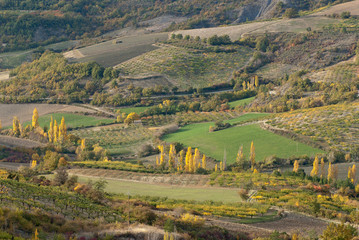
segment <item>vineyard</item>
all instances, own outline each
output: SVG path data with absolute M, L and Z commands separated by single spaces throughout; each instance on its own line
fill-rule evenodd
M 90 168 L 95 168 L 95 169 L 99 168 L 104 169 L 118 170 L 125 171 L 140 172 L 153 173 L 154 171 L 153 169 L 149 169 L 142 165 L 129 163 L 121 161 L 106 161 L 108 162 L 100 161 L 75 161 L 70 163 L 75 166 Z
M 125 62 L 117 66 L 119 70 L 129 75 L 134 75 L 138 76 L 152 74 L 164 74 L 173 84 L 178 86 L 182 89 L 186 89 L 189 87 L 205 87 L 210 86 L 216 83 L 221 83 L 231 78 L 232 72 L 244 66 L 250 57 L 251 53 L 250 48 L 238 47 L 232 52 L 205 52 L 190 50 L 183 48 L 169 45 L 165 45 L 160 48 Z
M 121 220 L 119 213 L 117 213 L 109 207 L 96 203 L 81 195 L 74 193 L 69 193 L 61 190 L 55 187 L 39 186 L 31 184 L 19 182 L 11 180 L 0 180 L 0 186 L 3 194 L 0 195 L 0 204 L 4 207 L 12 206 L 12 207 L 26 210 L 39 209 L 50 213 L 57 214 L 69 219 L 74 220 L 75 218 L 90 219 L 103 218 L 110 222 Z
M 335 82 L 346 83 L 351 82 L 356 80 L 358 76 L 359 69 L 358 65 L 357 65 L 353 63 L 342 63 L 335 65 L 314 73 L 308 74 L 308 76 L 312 81 L 331 82 Z
M 143 144 L 149 141 L 153 138 L 153 132 L 144 127 L 137 125 L 127 127 L 123 125 L 115 125 L 106 127 L 82 129 L 71 131 L 71 133 L 81 138 L 82 139 L 86 139 L 87 144 L 91 145 L 98 144 L 105 149 L 111 154 L 132 154 L 136 153 L 139 147 Z
M 308 136 L 315 141 L 319 141 L 328 145 L 330 149 L 337 150 L 351 151 L 349 149 L 356 147 L 359 139 L 358 122 L 359 113 L 358 109 L 359 103 L 357 102 L 347 104 L 341 104 L 321 107 L 294 111 L 276 115 L 270 120 L 270 124 L 279 128 L 284 128 L 292 131 L 298 134 Z

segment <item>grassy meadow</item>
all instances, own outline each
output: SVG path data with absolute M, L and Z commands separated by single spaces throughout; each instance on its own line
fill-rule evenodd
M 285 158 L 287 157 L 305 155 L 312 156 L 318 153 L 322 153 L 322 151 L 320 150 L 290 139 L 283 137 L 262 129 L 258 124 L 253 124 L 225 129 L 220 131 L 213 132 L 209 133 L 209 127 L 214 125 L 214 123 L 201 123 L 197 124 L 193 124 L 182 127 L 177 132 L 163 136 L 163 140 L 167 142 L 180 142 L 187 146 L 191 146 L 193 148 L 198 147 L 201 152 L 217 160 L 223 160 L 224 150 L 226 150 L 227 159 L 227 163 L 234 163 L 239 147 L 243 145 L 245 156 L 249 156 L 250 145 L 252 141 L 254 142 L 256 157 L 256 161 L 263 161 L 268 156 L 274 155 Z M 241 123 L 239 122 L 258 118 L 257 114 L 252 113 L 250 114 L 246 114 L 240 117 L 227 121 L 231 123 Z
M 45 115 L 39 117 L 39 125 L 42 127 L 46 126 L 49 127 L 51 116 L 59 123 L 61 122 L 62 116 L 63 118 L 64 116 L 66 125 L 71 128 L 86 127 L 95 126 L 99 125 L 104 124 L 114 123 L 114 119 L 101 118 L 92 116 L 87 116 L 78 114 L 68 113 L 54 113 L 52 114 Z M 31 124 L 31 120 L 23 123 L 24 126 L 29 125 Z
M 128 114 L 132 112 L 134 112 L 138 114 L 142 113 L 143 112 L 147 109 L 151 107 L 130 107 L 126 108 L 121 108 L 117 110 L 120 110 L 121 113 L 125 113 Z
M 244 106 L 252 102 L 255 98 L 256 97 L 252 97 L 248 98 L 242 99 L 236 101 L 230 102 L 228 103 L 231 108 L 233 108 L 239 106 Z
M 120 193 L 132 195 L 141 195 L 150 196 L 167 197 L 173 199 L 193 200 L 200 201 L 221 201 L 227 203 L 236 202 L 240 202 L 241 198 L 235 189 L 224 188 L 200 187 L 185 187 L 154 184 L 139 182 L 119 180 L 110 179 L 94 177 L 93 176 L 89 177 L 79 176 L 79 182 L 85 183 L 96 180 L 103 179 L 108 182 L 105 191 L 116 194 Z

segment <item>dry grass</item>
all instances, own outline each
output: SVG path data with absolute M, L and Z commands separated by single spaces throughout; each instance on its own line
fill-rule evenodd
M 176 34 L 180 33 L 184 35 L 196 36 L 200 36 L 202 38 L 208 38 L 216 34 L 219 35 L 229 35 L 232 40 L 236 40 L 248 34 L 260 33 L 271 32 L 305 32 L 308 27 L 312 27 L 312 30 L 316 30 L 320 29 L 325 25 L 338 22 L 339 20 L 329 18 L 322 16 L 306 16 L 306 17 L 291 19 L 286 19 L 252 23 L 233 26 L 222 27 L 208 28 L 197 29 L 176 31 Z
M 313 15 L 319 16 L 330 15 L 334 13 L 339 15 L 343 12 L 345 11 L 349 11 L 351 14 L 352 15 L 359 15 L 359 0 L 355 0 L 353 1 L 341 4 L 336 5 L 325 10 L 314 14 Z

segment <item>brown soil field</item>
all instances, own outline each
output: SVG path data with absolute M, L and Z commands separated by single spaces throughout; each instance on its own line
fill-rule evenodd
M 359 15 L 359 0 L 355 0 L 353 1 L 344 3 L 333 6 L 320 12 L 313 14 L 319 16 L 330 15 L 334 13 L 339 14 L 339 16 L 342 12 L 347 11 L 351 13 L 351 15 Z
M 68 170 L 68 173 L 72 175 L 91 176 L 111 178 L 115 179 L 132 181 L 139 182 L 154 183 L 159 184 L 174 185 L 189 186 L 187 185 L 196 186 L 204 186 L 209 180 L 209 176 L 204 175 L 184 174 L 174 175 L 160 174 L 138 173 L 117 170 L 99 169 L 74 168 Z
M 32 148 L 45 146 L 46 145 L 35 141 L 24 139 L 8 136 L 0 135 L 0 145 L 1 145 L 12 148 L 15 147 L 28 148 Z
M 94 113 L 95 111 L 93 110 L 77 106 L 64 105 L 56 104 L 0 104 L 0 119 L 3 127 L 12 125 L 13 116 L 17 116 L 21 122 L 31 120 L 33 111 L 36 106 L 40 116 L 56 112 L 83 112 Z
M 314 30 L 320 29 L 325 25 L 326 25 L 340 21 L 335 19 L 329 18 L 322 16 L 307 16 L 299 18 L 291 19 L 286 19 L 269 21 L 257 22 L 232 26 L 209 28 L 196 29 L 188 30 L 182 30 L 174 32 L 176 34 L 181 33 L 182 35 L 199 36 L 202 38 L 208 38 L 216 34 L 220 36 L 221 35 L 229 35 L 232 40 L 237 40 L 242 37 L 248 34 L 252 34 L 270 32 L 305 32 L 308 27 L 310 27 Z

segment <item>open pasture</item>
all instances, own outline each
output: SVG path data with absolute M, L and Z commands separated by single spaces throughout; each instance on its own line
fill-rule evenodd
M 239 195 L 235 189 L 207 187 L 183 187 L 167 185 L 151 184 L 142 182 L 138 182 L 114 179 L 94 177 L 95 176 L 79 176 L 79 182 L 86 183 L 91 180 L 92 181 L 102 179 L 107 181 L 108 183 L 105 190 L 110 193 L 119 193 L 131 195 L 153 196 L 162 197 L 167 197 L 173 199 L 193 200 L 200 201 L 221 201 L 226 203 L 237 202 L 242 201 Z
M 231 106 L 229 107 L 233 107 L 232 108 L 239 106 L 244 106 L 252 102 L 255 98 L 256 97 L 252 97 L 244 99 L 243 99 L 227 103 Z
M 255 124 L 229 128 L 224 130 L 209 133 L 209 127 L 214 125 L 214 123 L 201 123 L 199 124 L 193 124 L 182 127 L 177 132 L 164 136 L 163 140 L 167 142 L 180 142 L 187 146 L 191 146 L 193 148 L 198 147 L 201 152 L 217 160 L 223 160 L 224 152 L 225 150 L 226 152 L 227 163 L 232 163 L 235 161 L 239 148 L 243 145 L 245 155 L 248 157 L 251 143 L 253 141 L 255 146 L 256 160 L 259 161 L 263 161 L 267 157 L 273 155 L 284 158 L 294 156 L 300 156 L 306 154 L 313 157 L 316 153 L 321 153 L 322 151 L 309 146 L 275 134 L 262 129 L 259 125 Z M 256 116 L 251 114 L 242 115 L 243 120 L 247 122 L 252 115 L 253 119 Z M 231 120 L 232 123 L 241 121 L 241 117 Z

